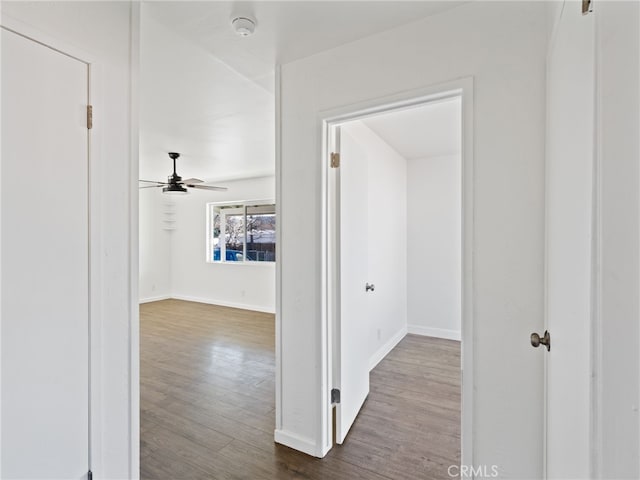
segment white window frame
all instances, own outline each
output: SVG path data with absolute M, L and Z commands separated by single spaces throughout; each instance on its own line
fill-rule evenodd
M 269 213 L 276 214 L 275 204 L 275 200 L 260 200 L 256 201 L 214 202 L 206 203 L 206 254 L 205 259 L 207 263 L 214 264 L 257 265 L 274 265 L 276 261 L 257 261 L 247 260 L 247 241 L 246 220 L 248 207 L 269 207 Z M 243 238 L 243 257 L 242 261 L 226 261 L 226 215 L 236 215 L 243 214 L 245 218 L 245 226 Z M 213 230 L 214 218 L 216 214 L 220 214 L 220 220 L 221 230 L 217 238 L 220 251 L 220 260 L 213 260 L 213 252 L 216 245 Z

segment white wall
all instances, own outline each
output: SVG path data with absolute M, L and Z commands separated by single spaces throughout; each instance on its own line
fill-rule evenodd
M 266 312 L 275 313 L 275 267 L 273 263 L 256 264 L 206 263 L 206 204 L 210 202 L 236 202 L 248 200 L 275 200 L 274 176 L 222 182 L 215 184 L 229 187 L 227 192 L 214 192 L 191 189 L 187 196 L 166 196 L 158 189 L 140 189 L 140 276 L 139 301 L 144 302 L 173 298 Z M 175 221 L 168 225 L 168 219 Z
M 274 177 L 257 178 L 216 184 L 228 187 L 227 192 L 208 192 L 192 190 L 189 195 L 171 197 L 175 204 L 176 229 L 171 234 L 171 297 L 181 299 L 275 313 L 275 263 L 255 264 L 209 263 L 205 261 L 206 249 L 206 202 L 231 202 L 247 200 L 273 200 L 275 196 Z
M 273 263 L 256 264 L 206 263 L 206 204 L 210 202 L 238 202 L 248 200 L 273 200 L 275 196 L 274 176 L 214 183 L 228 187 L 227 192 L 214 192 L 191 189 L 187 196 L 169 196 L 162 194 L 161 189 L 140 189 L 140 301 L 145 302 L 168 298 L 173 298 L 275 313 L 275 267 Z M 175 222 L 168 225 L 169 218 Z M 170 225 L 174 230 L 167 230 Z
M 260 82 L 269 82 L 267 71 L 261 80 L 254 81 L 244 76 L 211 53 L 220 48 L 216 39 L 209 48 L 177 32 L 182 28 L 166 18 L 166 11 L 172 8 L 167 2 L 141 2 L 140 57 L 140 178 L 150 180 L 164 180 L 171 171 L 171 162 L 166 152 L 174 151 L 182 154 L 177 163 L 178 171 L 183 178 L 219 179 L 244 178 L 275 174 L 275 104 L 273 92 Z M 223 25 L 232 42 L 228 47 L 238 52 L 245 48 L 226 23 L 210 27 L 211 34 Z M 209 8 L 205 6 L 195 7 L 196 1 L 184 5 L 174 4 L 175 8 L 192 16 Z M 256 58 L 251 55 L 241 63 L 254 63 Z M 158 22 L 158 17 L 163 18 L 165 23 Z
M 139 205 L 139 297 L 141 302 L 145 302 L 169 298 L 171 294 L 171 261 L 172 257 L 171 242 L 171 231 L 167 230 L 165 221 L 167 217 L 165 213 L 166 209 L 165 204 L 171 197 L 165 196 L 159 188 L 140 189 Z
M 601 478 L 640 478 L 640 436 L 638 408 L 640 404 L 640 356 L 638 346 L 640 342 L 640 237 L 640 114 L 640 5 L 636 2 L 594 2 L 596 21 L 598 75 L 597 79 L 599 119 L 598 140 L 601 185 L 597 194 L 601 198 L 599 223 L 600 247 L 599 284 L 600 329 L 594 332 L 594 342 L 600 349 L 596 374 L 601 373 L 598 384 L 599 404 L 596 445 L 601 451 L 598 460 Z
M 408 160 L 407 165 L 407 202 L 408 222 L 407 227 L 408 269 L 407 294 L 408 328 L 410 333 L 460 340 L 461 336 L 462 269 L 461 258 L 461 206 L 461 155 L 447 156 Z
M 323 345 L 321 335 L 322 182 L 321 131 L 318 120 L 325 111 L 469 76 L 474 78 L 474 144 L 466 146 L 473 149 L 475 173 L 472 179 L 474 214 L 474 356 L 474 452 L 475 464 L 498 464 L 503 477 L 539 478 L 542 473 L 542 361 L 529 344 L 529 334 L 543 326 L 543 191 L 546 25 L 545 5 L 537 2 L 471 2 L 451 11 L 391 30 L 282 66 L 281 82 L 282 146 L 279 168 L 280 184 L 282 275 L 279 339 L 281 346 L 279 381 L 282 397 L 277 414 L 277 438 L 312 454 L 323 455 L 329 443 L 323 421 L 327 391 L 321 382 Z M 304 229 L 287 227 L 293 225 L 305 225 Z M 501 341 L 496 349 L 496 334 Z
M 406 195 L 407 161 L 395 151 L 375 133 L 360 121 L 347 123 L 342 127 L 366 154 L 368 163 L 368 174 L 365 180 L 368 184 L 368 252 L 362 252 L 368 259 L 368 282 L 375 284 L 375 290 L 369 297 L 369 320 L 370 330 L 363 333 L 369 349 L 370 367 L 373 368 L 407 334 L 407 252 L 406 248 L 407 224 L 407 199 Z M 344 162 L 350 161 L 345 157 Z
M 96 59 L 101 68 L 91 72 L 100 88 L 94 94 L 94 121 L 93 140 L 100 157 L 99 172 L 94 172 L 98 180 L 95 186 L 101 193 L 99 205 L 93 205 L 102 213 L 91 219 L 93 231 L 100 240 L 92 246 L 101 245 L 97 255 L 101 263 L 98 268 L 102 275 L 92 283 L 94 320 L 102 319 L 98 325 L 93 325 L 95 338 L 101 338 L 101 343 L 93 342 L 92 371 L 102 370 L 102 377 L 92 379 L 93 436 L 92 451 L 93 472 L 97 478 L 131 478 L 138 475 L 137 457 L 131 453 L 138 449 L 137 360 L 132 358 L 130 346 L 137 343 L 137 319 L 131 300 L 137 296 L 137 259 L 130 247 L 138 232 L 133 228 L 131 215 L 137 213 L 137 196 L 131 196 L 132 165 L 138 161 L 132 153 L 137 147 L 137 139 L 132 131 L 132 62 L 135 66 L 137 31 L 135 27 L 137 9 L 127 2 L 10 2 L 2 1 L 2 23 L 10 16 L 57 40 L 88 53 Z

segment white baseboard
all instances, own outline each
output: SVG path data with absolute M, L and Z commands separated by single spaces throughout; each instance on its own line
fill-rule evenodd
M 461 341 L 461 332 L 457 330 L 451 330 L 431 327 L 427 327 L 418 325 L 408 325 L 408 333 L 413 334 L 433 337 L 454 340 Z
M 172 296 L 164 295 L 163 296 L 149 297 L 140 299 L 139 302 L 140 304 L 147 303 L 164 300 L 172 298 L 170 297 Z
M 399 330 L 396 334 L 377 350 L 371 358 L 370 361 L 370 365 L 369 369 L 373 370 L 377 365 L 394 347 L 405 337 L 408 332 L 408 330 L 406 326 Z
M 274 437 L 275 442 L 286 446 L 318 458 L 322 458 L 326 453 L 322 454 L 322 449 L 315 444 L 312 440 L 284 430 L 275 430 Z
M 267 313 L 275 313 L 275 308 L 258 305 L 245 304 L 232 302 L 222 301 L 213 299 L 175 294 L 169 298 L 186 301 L 222 306 Z

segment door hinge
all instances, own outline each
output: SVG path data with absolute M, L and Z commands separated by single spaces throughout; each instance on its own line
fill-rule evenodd
M 336 404 L 340 403 L 340 391 L 341 390 L 333 388 L 335 389 L 331 389 L 331 402 L 332 404 Z
M 589 13 L 593 12 L 593 9 L 592 0 L 582 0 L 582 13 L 583 15 L 587 15 Z
M 330 163 L 330 167 L 332 168 L 336 168 L 340 167 L 340 153 L 334 153 L 336 152 L 332 153 L 331 154 Z
M 92 129 L 93 125 L 93 109 L 92 105 L 87 105 L 87 129 Z
M 90 469 L 87 474 L 87 480 L 92 480 L 92 472 Z

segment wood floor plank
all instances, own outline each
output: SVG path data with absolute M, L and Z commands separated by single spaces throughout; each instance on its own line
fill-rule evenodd
M 275 328 L 274 315 L 176 300 L 166 300 L 141 305 L 141 479 L 188 480 L 194 479 L 235 480 L 302 479 L 319 480 L 426 480 L 448 478 L 446 468 L 460 462 L 460 343 L 409 334 L 371 373 L 371 392 L 343 445 L 336 445 L 324 459 L 317 459 L 274 443 L 275 411 Z

